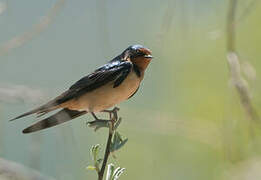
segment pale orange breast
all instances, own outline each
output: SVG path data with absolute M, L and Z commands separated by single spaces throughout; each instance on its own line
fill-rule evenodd
M 98 112 L 109 108 L 127 99 L 136 91 L 140 84 L 141 79 L 136 75 L 134 71 L 132 71 L 127 77 L 118 87 L 114 88 L 113 87 L 114 82 L 108 83 L 105 85 L 93 91 L 87 93 L 83 95 L 78 98 L 71 101 L 70 103 L 68 102 L 66 106 L 71 109 L 78 110 L 85 110 L 89 112 Z

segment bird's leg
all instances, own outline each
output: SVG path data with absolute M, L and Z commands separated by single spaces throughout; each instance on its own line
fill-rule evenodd
M 95 120 L 90 122 L 87 122 L 87 125 L 90 127 L 94 128 L 95 131 L 99 129 L 100 128 L 105 127 L 109 128 L 110 124 L 109 123 L 111 122 L 111 118 L 110 120 L 100 119 L 94 114 L 96 113 L 91 112 L 91 113 Z
M 115 107 L 114 109 L 110 110 L 104 110 L 101 112 L 105 112 L 109 113 L 110 117 L 110 119 L 108 120 L 100 119 L 94 114 L 96 113 L 91 112 L 91 113 L 95 120 L 90 122 L 87 122 L 87 124 L 89 127 L 93 127 L 95 131 L 102 127 L 114 127 L 114 125 L 119 126 L 116 124 L 119 124 L 121 120 L 120 118 L 118 119 L 117 111 L 119 111 L 119 108 Z
M 111 110 L 104 110 L 101 112 L 105 112 L 109 113 L 109 116 L 112 121 L 113 118 L 116 122 L 118 119 L 117 111 L 121 110 L 117 107 L 115 107 Z M 113 114 L 114 117 L 112 117 Z
M 109 122 L 108 120 L 100 119 L 94 114 L 96 113 L 91 112 L 91 113 L 95 120 L 90 122 L 87 122 L 87 125 L 90 127 L 94 128 L 95 131 L 99 129 L 100 128 L 105 127 L 109 127 Z
M 111 110 L 104 110 L 101 112 L 105 112 L 109 113 L 110 117 L 110 121 L 112 125 L 112 129 L 117 129 L 117 128 L 120 124 L 122 120 L 122 119 L 118 117 L 118 113 L 117 113 L 120 109 L 117 107 L 115 107 Z
M 102 121 L 102 119 L 100 119 L 94 114 L 96 113 L 91 112 L 92 115 L 96 121 Z

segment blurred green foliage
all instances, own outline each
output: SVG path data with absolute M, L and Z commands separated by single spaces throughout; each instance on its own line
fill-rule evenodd
M 190 0 L 178 1 L 179 0 L 109 1 L 103 0 L 104 4 L 90 0 L 86 1 L 66 1 L 64 8 L 59 12 L 53 24 L 45 31 L 21 47 L 0 58 L 0 88 L 7 84 L 18 84 L 41 89 L 51 97 L 61 92 L 81 77 L 115 56 L 131 44 L 143 44 L 152 50 L 154 58 L 148 69 L 141 87 L 134 97 L 120 105 L 120 115 L 123 119 L 120 129 L 129 139 L 124 148 L 117 153 L 117 159 L 109 159 L 117 166 L 121 166 L 127 169 L 121 179 L 164 179 L 205 180 L 261 179 L 261 147 L 261 129 L 258 124 L 250 122 L 241 105 L 237 94 L 230 82 L 226 57 L 225 28 L 227 8 L 227 1 L 207 0 L 194 1 Z M 58 127 L 30 135 L 22 135 L 21 130 L 33 121 L 33 116 L 10 124 L 7 120 L 37 105 L 29 102 L 11 103 L 1 100 L 0 105 L 0 156 L 22 163 L 50 176 L 65 180 L 78 179 L 96 179 L 96 173 L 87 173 L 85 169 L 87 162 L 91 162 L 88 151 L 92 145 L 98 143 L 105 147 L 107 133 L 103 130 L 95 133 L 84 124 L 93 118 L 88 115 Z M 242 61 L 242 68 L 247 68 L 247 63 L 255 68 L 255 77 L 248 80 L 253 103 L 260 115 L 261 103 L 260 63 L 261 55 L 260 47 L 261 37 L 261 6 L 258 2 L 246 16 L 237 23 L 237 49 Z M 26 3 L 17 0 L 8 2 L 8 8 L 0 15 L 1 31 L 0 43 L 2 43 L 21 33 L 26 31 L 42 17 L 54 3 L 53 1 L 31 1 Z M 242 14 L 250 1 L 239 0 L 238 17 Z

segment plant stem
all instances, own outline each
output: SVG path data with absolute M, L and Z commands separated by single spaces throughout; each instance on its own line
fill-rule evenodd
M 115 129 L 114 126 L 114 122 L 117 121 L 118 116 L 117 114 L 117 110 L 114 110 L 114 114 L 113 117 L 109 117 L 112 119 L 109 122 L 109 134 L 108 136 L 107 143 L 104 156 L 101 169 L 98 174 L 98 180 L 102 180 L 103 178 L 103 177 L 105 170 L 106 166 L 110 153 L 111 142 L 113 134 Z
M 104 157 L 101 170 L 99 171 L 98 176 L 98 180 L 102 180 L 103 178 L 103 177 L 105 170 L 107 162 L 110 152 L 110 147 L 113 134 L 113 132 L 114 132 L 112 127 L 113 123 L 111 121 L 110 123 L 109 134 L 108 136 L 106 148 Z
M 251 98 L 250 98 L 247 85 L 245 84 L 241 75 L 240 68 L 240 60 L 238 56 L 238 54 L 236 50 L 236 30 L 235 26 L 236 20 L 236 12 L 237 8 L 238 0 L 229 0 L 229 5 L 227 17 L 227 51 L 228 55 L 230 54 L 227 58 L 230 72 L 231 75 L 230 75 L 234 85 L 238 93 L 241 103 L 247 114 L 251 120 L 259 121 L 260 119 L 253 105 L 252 104 Z M 231 54 L 232 52 L 233 57 Z
M 112 138 L 114 134 L 115 130 L 121 121 L 121 118 L 118 118 L 117 111 L 119 111 L 119 108 L 116 107 L 112 110 L 106 110 L 102 111 L 105 112 L 109 113 L 110 117 L 110 119 L 109 120 L 105 120 L 99 119 L 96 117 L 94 121 L 90 122 L 88 122 L 88 126 L 91 127 L 92 127 L 96 130 L 102 127 L 107 127 L 109 128 L 109 132 L 108 136 L 107 143 L 103 160 L 102 166 L 100 170 L 96 166 L 96 170 L 98 175 L 98 180 L 103 180 L 103 178 L 106 167 L 107 162 L 110 154 L 112 141 Z
M 231 52 L 235 51 L 235 17 L 237 5 L 237 0 L 230 0 L 229 3 L 229 5 L 227 17 L 227 51 Z

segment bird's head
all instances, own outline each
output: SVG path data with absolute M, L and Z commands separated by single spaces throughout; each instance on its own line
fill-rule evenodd
M 145 70 L 153 57 L 151 54 L 151 51 L 147 48 L 141 45 L 131 45 L 133 46 L 129 46 L 122 54 L 124 59 L 130 61 L 134 64 L 138 66 L 141 70 Z

